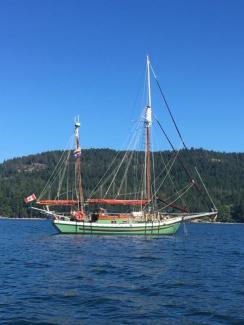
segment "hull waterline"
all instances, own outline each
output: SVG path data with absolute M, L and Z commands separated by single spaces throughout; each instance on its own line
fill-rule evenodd
M 68 234 L 91 235 L 174 235 L 179 228 L 181 223 L 187 221 L 195 220 L 196 219 L 213 218 L 217 216 L 217 211 L 213 212 L 206 212 L 195 214 L 188 215 L 176 216 L 160 221 L 134 222 L 126 222 L 122 220 L 114 223 L 107 221 L 99 222 L 77 221 L 73 221 L 62 219 L 54 219 L 53 222 L 54 227 L 62 234 Z
M 58 231 L 63 234 L 68 234 L 91 235 L 172 235 L 176 233 L 180 226 L 180 220 L 176 221 L 177 222 L 167 224 L 162 222 L 146 223 L 120 224 L 105 224 L 94 222 L 84 222 L 66 221 L 54 220 L 53 224 Z

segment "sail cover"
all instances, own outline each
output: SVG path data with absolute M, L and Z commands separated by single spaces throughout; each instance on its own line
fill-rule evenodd
M 115 205 L 119 205 L 136 206 L 144 206 L 150 202 L 147 200 L 131 200 L 113 199 L 88 199 L 86 202 L 89 204 L 100 204 Z

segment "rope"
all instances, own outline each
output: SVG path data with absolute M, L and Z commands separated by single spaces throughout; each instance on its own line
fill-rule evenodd
M 159 89 L 164 102 L 169 113 L 175 127 L 180 138 L 185 149 L 187 149 L 187 146 L 185 144 L 181 134 L 174 118 L 171 111 L 167 101 L 161 87 L 154 71 L 151 64 L 150 64 L 152 72 L 156 82 Z
M 70 151 L 67 156 L 67 158 L 64 162 L 64 166 L 63 170 L 64 171 L 60 170 L 61 176 L 59 182 L 57 196 L 59 199 L 61 189 L 62 187 L 63 182 L 65 174 L 66 174 L 66 172 L 68 165 L 68 160 L 70 156 L 70 152 L 71 153 Z
M 183 229 L 185 238 L 186 237 L 188 236 L 188 229 L 187 229 L 185 221 L 183 223 Z
M 121 181 L 121 183 L 117 192 L 117 194 L 115 198 L 117 198 L 119 196 L 122 189 L 122 187 L 126 179 L 130 164 L 132 160 L 133 156 L 133 152 L 131 152 L 131 154 L 129 156 L 127 165 L 125 169 L 125 171 L 123 177 Z M 127 191 L 127 188 L 126 189 Z
M 70 147 L 71 143 L 71 136 L 66 146 L 66 148 L 62 153 L 60 158 L 56 166 L 50 176 L 48 180 L 38 198 L 39 201 L 43 196 L 44 196 L 48 189 L 49 188 L 52 186 L 56 178 L 59 174 L 62 168 L 64 161 L 66 161 L 66 154 L 69 155 L 69 151 L 70 151 L 69 149 L 67 154 L 67 147 L 71 148 Z
M 174 194 L 174 196 L 176 192 L 178 196 L 180 193 L 180 192 L 177 188 L 170 174 L 169 173 L 169 178 L 175 192 Z M 167 164 L 166 164 L 164 159 L 162 153 L 160 155 L 163 162 L 166 170 L 167 170 L 168 166 L 167 168 Z M 183 205 L 186 206 L 185 199 L 184 201 L 182 197 L 182 201 L 181 199 Z
M 126 152 L 123 157 L 117 169 L 117 171 L 115 171 L 115 173 L 109 186 L 106 192 L 105 193 L 104 197 L 107 195 L 113 183 L 116 178 L 116 176 L 117 176 L 120 169 L 127 156 L 127 152 Z
M 157 211 L 160 211 L 167 208 L 168 207 L 169 207 L 173 204 L 184 195 L 187 193 L 194 184 L 192 182 L 181 195 L 167 205 Z
M 183 162 L 180 158 L 179 156 L 179 161 L 181 165 L 189 179 L 191 183 L 193 183 L 199 193 L 201 193 L 202 192 L 198 185 L 195 181 L 194 179 L 191 175 L 188 170 L 185 166 Z M 169 143 L 171 147 L 174 152 L 177 152 L 167 135 L 162 126 L 160 122 L 158 121 L 156 117 L 155 118 L 155 119 L 159 126 L 161 130 L 165 136 Z M 186 150 L 188 150 L 187 148 Z
M 164 135 L 169 143 L 173 151 L 175 152 L 177 151 L 174 147 L 172 143 L 164 130 L 161 124 L 155 116 L 155 119 Z M 179 162 L 180 162 L 190 181 L 193 182 L 194 180 L 185 166 L 180 158 L 179 157 Z
M 154 196 L 153 194 L 152 199 L 155 199 L 160 189 L 164 183 L 170 172 L 173 167 L 174 164 L 179 153 L 179 151 L 178 151 L 175 156 L 173 160 L 169 169 L 168 170 L 166 169 L 167 172 L 161 183 L 158 187 L 157 191 L 155 191 Z
M 119 171 L 125 159 L 130 151 L 129 148 L 132 148 L 131 151 L 133 151 L 133 147 L 135 148 L 139 139 L 138 131 L 140 123 L 137 121 L 134 128 L 131 133 L 133 133 L 128 144 L 127 147 L 128 148 L 125 153 L 119 165 L 115 171 L 114 177 L 112 179 L 111 183 L 110 183 L 106 192 L 105 195 L 107 195 L 109 190 L 114 182 Z M 113 174 L 111 172 L 112 168 L 115 164 L 119 155 L 122 152 L 117 152 L 116 156 L 114 158 L 104 174 L 101 178 L 98 183 L 91 192 L 89 196 L 90 199 L 95 193 L 96 193 L 100 186 L 102 186 L 106 184 L 109 180 Z
M 196 167 L 195 168 L 195 169 L 200 180 L 207 194 L 209 199 L 210 199 L 210 201 L 213 205 L 214 208 L 217 212 L 217 208 L 214 202 L 213 201 L 212 197 L 211 197 L 209 192 L 205 184 L 204 183 L 202 178 Z

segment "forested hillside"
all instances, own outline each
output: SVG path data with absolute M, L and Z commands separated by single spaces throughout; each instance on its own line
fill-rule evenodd
M 207 197 L 203 192 L 202 185 L 197 177 L 194 167 L 196 166 L 204 181 L 219 211 L 219 215 L 218 220 L 228 222 L 244 222 L 244 153 L 223 153 L 208 151 L 200 149 L 191 149 L 190 151 L 182 150 L 179 155 L 181 161 L 184 161 L 184 166 L 198 183 L 201 188 L 201 193 L 192 194 L 186 198 L 187 205 L 191 206 L 193 210 L 202 210 L 210 208 Z M 63 151 L 53 151 L 24 157 L 12 159 L 0 164 L 0 215 L 12 217 L 28 217 L 30 213 L 25 204 L 23 198 L 33 193 L 37 195 L 41 192 L 51 174 Z M 109 149 L 90 149 L 82 151 L 82 167 L 84 190 L 85 196 L 97 183 L 104 173 L 117 152 Z M 186 173 L 182 172 L 181 164 L 177 162 L 172 170 L 172 175 L 179 185 L 184 183 L 187 177 Z M 157 156 L 163 156 L 166 162 L 173 154 L 169 151 L 154 154 L 157 161 Z M 165 189 L 161 194 L 167 196 L 167 183 Z M 116 158 L 120 160 L 120 152 Z M 203 195 L 203 199 L 198 198 Z

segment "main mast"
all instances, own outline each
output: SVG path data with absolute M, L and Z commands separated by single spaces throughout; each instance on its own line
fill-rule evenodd
M 152 122 L 152 118 L 151 99 L 151 95 L 150 74 L 150 63 L 149 56 L 147 56 L 147 105 L 145 109 L 145 139 L 146 137 L 145 146 L 145 188 L 146 200 L 150 201 L 151 199 L 151 173 L 150 154 L 150 130 Z
M 79 117 L 75 119 L 75 146 L 74 157 L 76 158 L 75 167 L 76 190 L 76 194 L 78 202 L 78 206 L 79 210 L 83 212 L 84 202 L 83 191 L 82 187 L 81 170 L 81 163 L 80 159 L 81 155 L 81 149 L 79 141 L 79 132 L 80 124 Z

